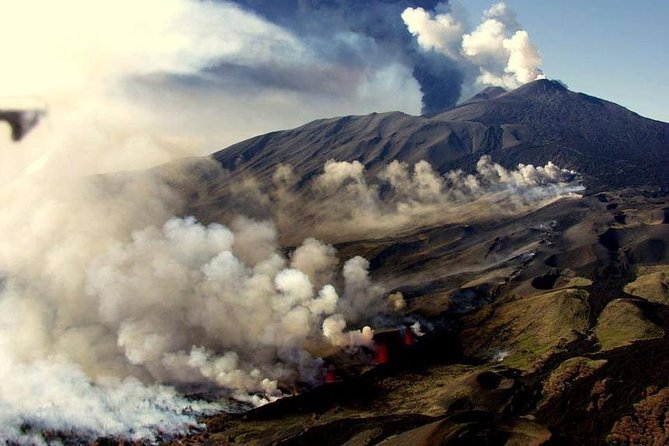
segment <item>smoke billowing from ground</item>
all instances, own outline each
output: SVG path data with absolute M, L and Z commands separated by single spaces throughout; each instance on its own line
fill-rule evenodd
M 371 329 L 351 330 L 382 310 L 384 289 L 371 283 L 365 259 L 355 257 L 340 266 L 333 248 L 308 238 L 288 258 L 278 249 L 276 228 L 270 223 L 238 218 L 228 227 L 216 223 L 205 227 L 191 218 L 170 217 L 179 213 L 180 197 L 161 175 L 129 174 L 108 177 L 37 182 L 34 176 L 23 177 L 0 192 L 4 209 L 1 219 L 0 266 L 3 275 L 0 294 L 0 382 L 0 438 L 30 442 L 29 434 L 19 433 L 27 422 L 34 430 L 73 431 L 86 436 L 117 435 L 138 438 L 178 431 L 195 424 L 193 415 L 222 406 L 188 401 L 171 388 L 157 384 L 226 388 L 230 397 L 256 405 L 278 397 L 295 383 L 319 384 L 323 351 L 372 344 Z
M 0 159 L 0 438 L 27 443 L 40 442 L 39 431 L 72 431 L 92 437 L 105 434 L 149 439 L 157 432 L 174 433 L 194 424 L 195 414 L 221 407 L 187 400 L 174 387 L 200 385 L 225 387 L 232 397 L 258 404 L 273 398 L 297 382 L 318 383 L 321 351 L 370 344 L 372 332 L 363 324 L 384 308 L 382 287 L 370 280 L 367 260 L 355 257 L 340 264 L 333 248 L 303 232 L 287 257 L 276 240 L 283 236 L 271 222 L 237 217 L 227 226 L 201 224 L 182 215 L 189 185 L 203 180 L 186 164 L 140 174 L 111 172 L 146 168 L 187 154 L 208 152 L 207 143 L 224 144 L 255 133 L 327 115 L 399 108 L 413 113 L 418 110 L 422 90 L 427 105 L 441 107 L 455 102 L 468 75 L 451 59 L 416 50 L 399 16 L 409 2 L 375 2 L 367 14 L 357 14 L 356 2 L 302 2 L 315 19 L 312 30 L 297 28 L 295 19 L 272 22 L 229 2 L 169 0 L 94 2 L 80 0 L 1 2 L 10 13 L 0 15 L 1 95 L 37 95 L 49 104 L 50 118 L 19 144 L 1 144 Z M 369 232 L 402 230 L 415 216 L 435 216 L 458 203 L 482 203 L 470 197 L 487 197 L 518 188 L 523 196 L 554 187 L 541 182 L 555 173 L 554 167 L 507 172 L 486 162 L 476 179 L 459 173 L 440 179 L 423 162 L 414 168 L 394 163 L 383 172 L 387 190 L 368 181 L 360 164 L 329 163 L 307 198 L 321 199 L 321 207 L 312 209 L 324 236 L 355 234 L 355 223 Z M 290 224 L 289 212 L 303 198 L 292 190 L 291 170 L 285 165 L 275 176 L 280 188 L 278 229 Z M 332 10 L 344 12 L 337 23 L 329 22 L 335 38 L 315 38 Z M 393 13 L 388 29 L 371 25 Z M 207 170 L 218 171 L 214 161 L 201 161 Z M 350 215 L 345 206 L 369 206 Z M 438 9 L 435 1 L 413 5 Z M 391 303 L 401 309 L 401 299 L 396 294 Z M 464 212 L 458 207 L 441 217 Z
M 226 226 L 219 224 L 202 225 L 192 218 L 181 218 L 189 185 L 198 185 L 205 171 L 214 177 L 219 168 L 213 160 L 181 163 L 143 173 L 112 174 L 94 177 L 57 178 L 40 169 L 0 189 L 4 212 L 0 216 L 0 269 L 3 274 L 0 296 L 0 364 L 0 421 L 2 437 L 30 443 L 38 430 L 74 430 L 80 435 L 113 435 L 150 438 L 155 432 L 174 433 L 196 424 L 193 415 L 222 407 L 187 400 L 172 388 L 207 386 L 227 389 L 228 396 L 255 405 L 274 399 L 296 383 L 317 384 L 321 379 L 323 353 L 372 344 L 372 330 L 364 326 L 375 314 L 402 310 L 401 295 L 382 300 L 386 289 L 371 281 L 366 260 L 357 256 L 340 264 L 334 248 L 307 235 L 336 239 L 391 234 L 421 224 L 466 220 L 522 212 L 571 193 L 565 181 L 574 175 L 549 164 L 544 167 L 521 166 L 512 172 L 482 157 L 475 176 L 456 171 L 439 177 L 425 161 L 412 166 L 393 161 L 372 182 L 359 162 L 329 162 L 304 192 L 294 190 L 295 179 L 289 166 L 278 167 L 273 178 L 277 195 L 255 192 L 275 212 L 280 230 L 271 223 L 237 216 Z M 277 241 L 282 232 L 301 240 L 287 257 Z M 307 213 L 315 219 L 313 227 L 298 225 Z M 35 429 L 26 434 L 21 429 L 27 423 Z
M 191 219 L 180 218 L 185 200 L 179 186 L 199 182 L 187 166 L 144 173 L 112 173 L 120 170 L 141 169 L 203 148 L 197 129 L 185 131 L 189 108 L 198 109 L 198 95 L 177 98 L 160 112 L 183 111 L 184 123 L 177 126 L 136 99 L 133 88 L 154 88 L 162 96 L 175 79 L 204 79 L 207 67 L 225 60 L 246 66 L 299 65 L 313 57 L 291 33 L 229 3 L 200 2 L 181 0 L 95 4 L 77 0 L 54 3 L 35 0 L 8 5 L 0 19 L 0 47 L 5 63 L 0 74 L 1 94 L 36 94 L 48 103 L 51 118 L 18 144 L 0 141 L 0 231 L 0 430 L 0 439 L 29 443 L 38 441 L 40 430 L 75 431 L 82 435 L 121 435 L 136 438 L 180 431 L 195 423 L 195 414 L 215 406 L 188 401 L 168 385 L 202 384 L 227 388 L 232 396 L 257 404 L 280 395 L 281 390 L 297 382 L 318 383 L 319 352 L 330 345 L 340 348 L 370 343 L 371 331 L 362 324 L 378 307 L 383 291 L 370 283 L 362 258 L 339 265 L 333 249 L 310 238 L 289 259 L 280 253 L 273 224 L 239 219 L 228 228 L 218 225 L 203 226 Z M 353 323 L 361 330 L 348 330 Z
M 331 243 L 389 236 L 411 229 L 438 224 L 482 221 L 502 215 L 516 215 L 542 207 L 558 199 L 573 196 L 581 190 L 576 172 L 561 169 L 549 162 L 546 166 L 518 165 L 515 169 L 509 170 L 491 161 L 490 157 L 484 156 L 478 161 L 475 173 L 471 174 L 458 170 L 439 175 L 427 161 L 421 161 L 412 166 L 395 160 L 381 169 L 375 176 L 368 173 L 360 162 L 326 161 L 323 172 L 301 187 L 288 165 L 281 165 L 275 170 L 272 187 L 266 188 L 253 181 L 235 181 L 228 196 L 230 203 L 239 203 L 238 211 L 255 212 L 275 219 L 280 229 L 282 242 L 289 245 L 299 243 L 301 234 L 308 233 Z

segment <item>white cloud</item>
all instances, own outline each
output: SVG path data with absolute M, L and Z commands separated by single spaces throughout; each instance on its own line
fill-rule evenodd
M 407 8 L 401 16 L 410 33 L 415 36 L 420 47 L 425 51 L 435 51 L 461 63 L 471 65 L 481 73 L 475 80 L 480 85 L 496 85 L 508 88 L 515 88 L 525 83 L 542 78 L 543 74 L 539 68 L 542 62 L 537 48 L 531 43 L 527 31 L 519 29 L 515 14 L 506 4 L 500 1 L 484 12 L 481 23 L 471 32 L 465 32 L 463 23 L 454 18 L 451 14 L 445 13 L 432 14 L 421 8 Z
M 450 14 L 446 13 L 432 15 L 424 9 L 420 8 L 406 8 L 401 17 L 410 33 L 415 36 L 421 48 L 427 51 L 434 50 L 445 54 L 452 57 L 457 57 L 458 48 L 463 31 L 463 24 Z
M 509 58 L 505 71 L 514 75 L 517 80 L 521 83 L 526 83 L 543 77 L 542 72 L 537 68 L 541 63 L 541 58 L 535 46 L 531 43 L 527 31 L 521 30 L 515 33 L 511 38 L 504 41 L 504 47 L 509 53 Z

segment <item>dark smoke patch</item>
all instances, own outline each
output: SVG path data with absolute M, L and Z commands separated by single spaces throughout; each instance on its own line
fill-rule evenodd
M 282 0 L 269 2 L 262 0 L 234 0 L 237 4 L 252 11 L 270 21 L 287 28 L 306 41 L 331 63 L 361 70 L 369 69 L 395 60 L 409 67 L 420 86 L 423 97 L 422 113 L 432 113 L 450 107 L 458 101 L 465 76 L 461 68 L 452 61 L 436 54 L 420 52 L 401 19 L 402 12 L 409 7 L 421 7 L 427 9 L 446 8 L 448 2 L 432 0 L 417 1 L 399 0 L 373 0 L 362 3 L 355 0 Z M 281 87 L 286 78 L 270 68 L 252 77 L 262 84 L 272 84 L 278 81 Z M 332 39 L 333 35 L 351 33 L 350 39 Z M 310 89 L 319 82 L 308 82 Z
M 413 75 L 420 85 L 420 89 L 423 96 L 422 103 L 422 114 L 430 114 L 439 112 L 455 104 L 458 100 L 461 94 L 464 75 L 456 66 L 452 61 L 433 53 L 428 53 L 423 55 L 416 54 L 415 64 L 413 68 Z

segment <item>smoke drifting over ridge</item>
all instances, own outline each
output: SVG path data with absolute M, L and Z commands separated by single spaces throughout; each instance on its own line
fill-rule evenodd
M 290 165 L 277 166 L 270 186 L 237 176 L 224 195 L 229 208 L 218 216 L 225 219 L 228 212 L 246 212 L 274 220 L 278 227 L 282 243 L 290 246 L 299 243 L 305 232 L 329 243 L 393 236 L 406 230 L 438 224 L 483 221 L 505 215 L 517 215 L 540 208 L 558 199 L 577 196 L 582 189 L 577 172 L 559 168 L 552 163 L 542 166 L 520 164 L 514 169 L 507 169 L 493 162 L 489 156 L 483 156 L 478 161 L 475 173 L 471 174 L 456 170 L 439 175 L 426 160 L 412 165 L 394 160 L 375 174 L 370 174 L 358 160 L 353 162 L 329 160 L 323 165 L 323 171 L 306 183 L 297 180 Z
M 141 439 L 180 431 L 195 424 L 195 415 L 222 406 L 186 400 L 174 387 L 192 384 L 224 386 L 233 397 L 256 404 L 279 397 L 282 388 L 298 381 L 319 382 L 320 350 L 370 344 L 372 332 L 363 325 L 384 307 L 382 286 L 371 282 L 366 259 L 354 258 L 339 264 L 332 247 L 302 233 L 291 256 L 284 255 L 276 240 L 281 236 L 273 222 L 236 218 L 229 226 L 201 224 L 183 215 L 184 195 L 172 185 L 202 180 L 178 166 L 167 177 L 154 171 L 144 174 L 110 172 L 146 168 L 187 154 L 200 153 L 211 141 L 221 145 L 247 135 L 225 133 L 236 127 L 252 133 L 286 124 L 271 119 L 284 115 L 297 122 L 318 116 L 393 108 L 418 111 L 421 89 L 428 105 L 438 108 L 455 102 L 468 75 L 451 59 L 416 49 L 399 16 L 409 2 L 377 2 L 368 10 L 378 15 L 357 14 L 354 2 L 301 2 L 314 17 L 350 9 L 330 25 L 337 38 L 317 39 L 308 27 L 318 28 L 325 22 L 282 19 L 275 24 L 232 3 L 177 0 L 94 2 L 75 0 L 55 2 L 30 0 L 4 3 L 0 24 L 0 48 L 6 63 L 0 73 L 0 92 L 4 95 L 36 94 L 49 103 L 51 117 L 18 145 L 0 143 L 0 232 L 0 438 L 26 443 L 40 442 L 39 430 L 74 431 L 83 436 L 115 435 Z M 317 197 L 348 197 L 356 206 L 368 199 L 377 213 L 357 216 L 356 223 L 372 217 L 380 222 L 365 227 L 369 231 L 402 229 L 413 216 L 431 214 L 459 201 L 439 198 L 449 188 L 424 165 L 413 169 L 398 164 L 388 168 L 384 178 L 394 189 L 390 199 L 366 178 L 359 165 L 327 164 L 321 186 L 311 192 Z M 319 218 L 331 219 L 322 234 L 347 234 L 339 208 L 315 209 Z M 277 170 L 277 180 L 291 185 L 289 167 Z M 466 176 L 456 174 L 476 196 L 484 196 Z M 372 26 L 392 10 L 391 26 Z M 405 188 L 419 185 L 420 196 L 406 195 Z M 411 5 L 439 9 L 437 2 L 418 2 Z M 266 121 L 256 127 L 243 127 L 254 119 Z M 305 97 L 319 98 L 305 109 Z M 212 161 L 201 161 L 214 171 L 219 167 Z M 285 204 L 299 198 L 287 192 Z M 399 211 L 400 221 L 389 218 Z

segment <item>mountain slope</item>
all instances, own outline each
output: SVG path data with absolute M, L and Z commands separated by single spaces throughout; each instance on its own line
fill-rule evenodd
M 217 414 L 204 420 L 208 430 L 175 444 L 318 445 L 390 444 L 457 445 L 650 444 L 666 437 L 666 415 L 669 399 L 665 370 L 669 365 L 669 295 L 666 288 L 669 263 L 669 193 L 626 186 L 666 187 L 669 125 L 643 118 L 613 103 L 572 92 L 557 82 L 538 81 L 510 92 L 491 88 L 457 106 L 434 115 L 416 117 L 397 112 L 319 120 L 292 130 L 271 133 L 242 142 L 213 155 L 230 173 L 205 166 L 195 172 L 203 179 L 196 189 L 183 188 L 190 204 L 185 213 L 205 222 L 234 222 L 236 207 L 252 218 L 274 221 L 287 258 L 294 258 L 293 247 L 309 235 L 334 245 L 340 263 L 359 255 L 369 261 L 371 277 L 387 289 L 386 304 L 402 293 L 401 322 L 388 319 L 374 326 L 377 351 L 326 356 L 327 384 L 239 415 Z M 375 201 L 349 201 L 346 188 L 321 196 L 308 180 L 323 172 L 327 159 L 363 162 L 370 176 L 394 159 L 412 163 L 425 159 L 442 172 L 457 167 L 470 169 L 484 153 L 505 164 L 553 162 L 582 172 L 591 193 L 507 214 L 491 200 L 476 204 L 471 212 L 457 200 L 437 209 L 435 221 L 412 213 L 408 225 L 385 230 L 391 211 L 360 221 L 348 210 L 374 206 Z M 291 164 L 302 181 L 303 190 L 270 181 L 280 163 Z M 350 222 L 370 224 L 368 232 L 345 232 Z M 417 321 L 425 336 L 401 335 Z M 358 177 L 346 179 L 354 194 L 360 191 Z M 523 190 L 515 186 L 509 193 L 514 200 L 523 197 Z M 337 210 L 319 219 L 320 207 Z
M 666 184 L 669 179 L 669 170 L 661 165 L 669 160 L 669 124 L 644 118 L 616 104 L 580 93 L 573 93 L 556 81 L 541 80 L 526 85 L 489 101 L 464 104 L 433 117 L 433 120 L 478 122 L 488 126 L 515 127 L 512 134 L 519 131 L 518 144 L 507 153 L 499 154 L 503 162 L 542 162 L 549 159 L 595 177 L 594 183 L 601 186 L 624 186 L 648 184 Z
M 666 444 L 665 418 L 669 396 L 665 371 L 669 364 L 669 311 L 664 274 L 669 274 L 669 226 L 665 215 L 668 195 L 651 199 L 625 191 L 559 201 L 527 215 L 469 224 L 444 224 L 382 239 L 353 241 L 336 246 L 341 260 L 360 254 L 370 261 L 375 280 L 403 293 L 406 302 L 405 315 L 435 329 L 408 346 L 396 331 L 379 329 L 375 340 L 386 347 L 389 363 L 362 369 L 356 359 L 343 356 L 327 358 L 335 366 L 336 381 L 239 415 L 219 414 L 203 419 L 209 429 L 175 445 L 265 445 L 420 444 L 425 446 L 474 444 L 487 445 L 553 445 Z
M 269 178 L 278 163 L 290 163 L 300 177 L 308 178 L 319 172 L 327 159 L 362 162 L 371 174 L 393 159 L 412 163 L 422 160 L 429 161 L 440 173 L 455 168 L 471 170 L 481 155 L 490 154 L 493 160 L 509 167 L 518 163 L 544 164 L 549 161 L 582 173 L 587 186 L 596 191 L 612 187 L 643 186 L 666 186 L 669 181 L 669 124 L 644 118 L 618 105 L 580 93 L 573 93 L 557 81 L 538 80 L 506 93 L 498 89 L 483 92 L 461 105 L 432 116 L 412 116 L 397 112 L 335 118 L 315 121 L 296 129 L 272 133 L 247 140 L 215 153 L 214 157 L 226 168 L 238 172 L 251 172 L 256 176 Z
M 497 145 L 499 137 L 497 130 L 483 124 L 472 122 L 446 122 L 397 112 L 361 116 L 351 116 L 314 121 L 296 129 L 267 134 L 234 145 L 215 154 L 215 158 L 227 169 L 252 172 L 256 175 L 270 174 L 278 163 L 287 163 L 292 165 L 298 175 L 309 177 L 321 171 L 324 164 L 329 158 L 339 161 L 361 161 L 371 172 L 395 159 L 413 163 L 424 159 L 436 167 L 445 167 L 460 159 L 484 148 Z

